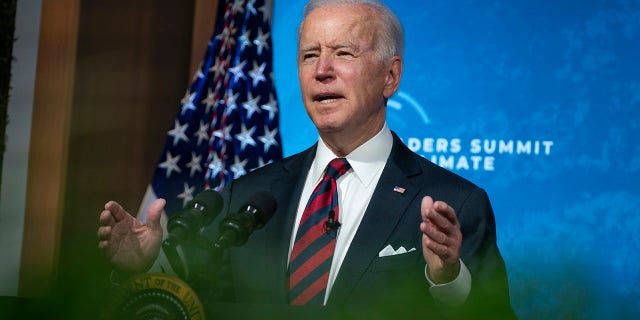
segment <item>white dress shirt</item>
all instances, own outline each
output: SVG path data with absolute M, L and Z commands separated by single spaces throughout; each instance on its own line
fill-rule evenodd
M 340 209 L 338 219 L 341 225 L 338 231 L 335 249 L 330 271 L 324 302 L 326 304 L 336 277 L 366 210 L 391 151 L 393 143 L 393 137 L 386 123 L 379 133 L 345 157 L 351 165 L 351 169 L 337 180 L 337 184 Z M 302 192 L 290 243 L 289 252 L 290 257 L 299 224 L 308 200 L 315 187 L 322 179 L 326 167 L 331 160 L 338 157 L 319 139 L 315 158 L 309 170 Z M 458 304 L 465 301 L 471 287 L 471 275 L 462 262 L 460 276 L 450 283 L 437 285 L 428 279 L 425 266 L 425 275 L 430 286 L 430 291 L 434 298 L 448 304 Z M 425 282 L 425 288 L 429 287 Z

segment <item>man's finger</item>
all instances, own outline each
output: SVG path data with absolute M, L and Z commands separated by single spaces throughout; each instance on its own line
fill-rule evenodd
M 427 221 L 428 221 L 427 213 L 433 208 L 433 204 L 434 204 L 433 200 L 430 196 L 426 196 L 422 198 L 421 207 L 421 212 L 422 220 L 426 222 Z
M 110 211 L 105 209 L 101 212 L 99 217 L 100 225 L 103 226 L 112 226 L 115 224 L 115 220 Z
M 455 232 L 457 225 L 456 226 L 457 221 L 452 222 L 443 213 L 438 211 L 432 208 L 423 214 L 423 221 L 432 225 L 439 230 L 449 235 L 453 234 Z
M 434 210 L 438 212 L 448 219 L 453 225 L 457 224 L 457 218 L 455 212 L 455 210 L 446 203 L 442 201 L 435 201 L 433 205 Z
M 146 223 L 149 228 L 155 231 L 161 231 L 162 229 L 160 222 L 161 215 L 163 210 L 166 203 L 165 199 L 156 199 L 150 206 L 147 213 L 146 219 Z
M 426 241 L 426 245 L 428 249 L 438 256 L 443 260 L 449 260 L 452 255 L 451 249 L 448 246 L 438 243 L 427 237 Z
M 114 201 L 110 201 L 105 204 L 105 210 L 109 211 L 115 220 L 115 222 L 118 222 L 124 219 L 128 214 L 121 205 Z
M 111 234 L 111 230 L 112 230 L 110 226 L 101 226 L 103 227 L 99 227 L 98 230 L 97 235 L 99 240 L 107 240 L 110 238 Z
M 421 226 L 421 231 L 431 240 L 437 243 L 444 245 L 449 245 L 450 243 L 448 235 L 443 232 L 436 226 L 428 222 L 423 222 Z
M 98 246 L 100 249 L 104 249 L 108 247 L 109 246 L 109 242 L 106 240 L 102 240 L 104 241 L 99 241 Z

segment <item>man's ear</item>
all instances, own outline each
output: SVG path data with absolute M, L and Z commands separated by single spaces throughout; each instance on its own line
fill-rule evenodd
M 400 81 L 402 74 L 403 62 L 401 56 L 393 56 L 390 60 L 385 81 L 385 88 L 383 93 L 385 98 L 389 99 L 388 98 L 395 94 L 399 87 Z

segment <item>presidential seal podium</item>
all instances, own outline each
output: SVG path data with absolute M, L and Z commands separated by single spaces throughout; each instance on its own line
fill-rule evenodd
M 330 308 L 320 307 L 293 307 L 280 305 L 230 303 L 215 301 L 207 301 L 206 297 L 200 297 L 196 291 L 184 281 L 176 276 L 159 273 L 137 275 L 122 283 L 116 291 L 111 307 L 103 315 L 103 319 L 133 319 L 140 320 L 144 319 L 165 320 L 238 319 L 303 319 L 307 320 L 318 319 L 349 319 L 349 317 Z
M 196 292 L 185 282 L 176 276 L 160 273 L 142 274 L 125 281 L 115 293 L 113 307 L 108 310 L 105 318 L 112 319 L 179 319 L 202 320 L 207 319 L 205 309 Z

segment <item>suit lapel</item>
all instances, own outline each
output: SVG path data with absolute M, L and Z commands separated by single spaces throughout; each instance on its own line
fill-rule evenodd
M 275 292 L 282 292 L 276 299 L 288 303 L 287 297 L 288 291 L 286 285 L 288 282 L 288 256 L 289 246 L 297 209 L 304 183 L 310 166 L 315 155 L 315 146 L 292 158 L 288 161 L 283 162 L 281 168 L 285 174 L 275 174 L 276 179 L 271 183 L 271 192 L 277 200 L 278 207 L 277 212 L 269 223 L 271 226 L 267 231 L 265 247 L 267 255 L 265 258 L 271 261 L 267 266 L 274 266 L 274 271 L 267 273 L 274 275 L 270 282 L 274 288 L 283 288 Z
M 419 186 L 413 184 L 409 178 L 421 174 L 421 170 L 418 163 L 414 160 L 412 152 L 405 147 L 398 137 L 394 133 L 394 144 L 390 155 L 362 220 L 341 267 L 331 292 L 329 303 L 343 301 L 355 286 L 373 260 L 378 257 L 379 251 L 387 244 L 387 240 L 400 219 L 406 212 L 407 208 L 420 192 Z M 393 191 L 396 186 L 404 188 L 404 193 Z

